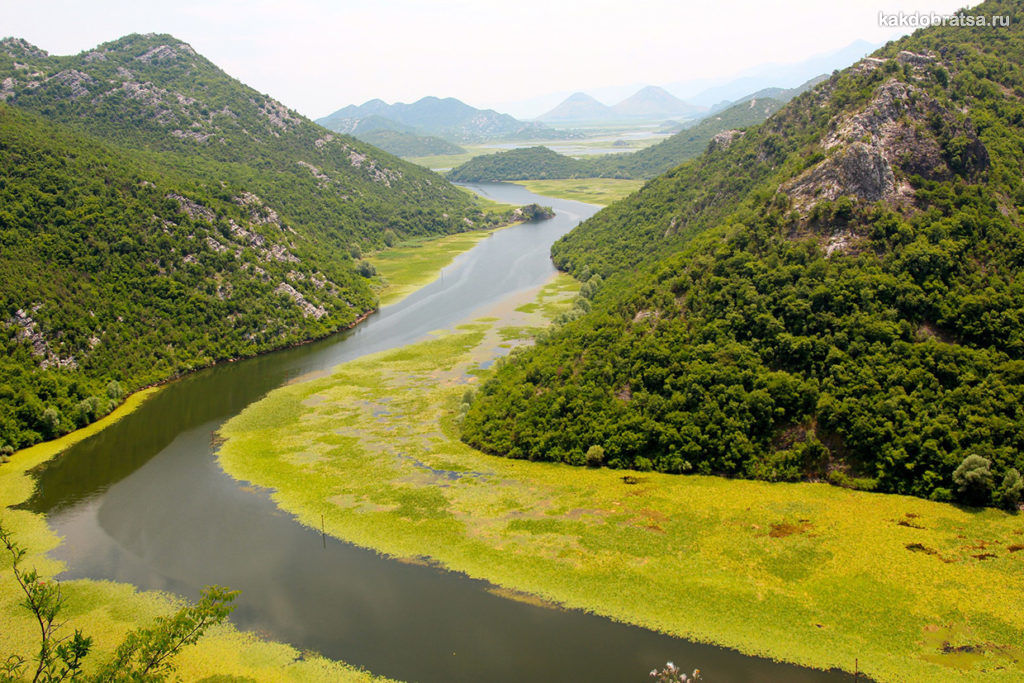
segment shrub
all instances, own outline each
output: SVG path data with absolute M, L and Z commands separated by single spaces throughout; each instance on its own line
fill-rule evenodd
M 605 456 L 605 451 L 602 446 L 596 445 L 591 445 L 586 454 L 586 462 L 589 467 L 598 467 L 603 464 Z
M 123 389 L 119 382 L 113 379 L 107 386 L 106 390 L 109 398 L 114 401 L 121 399 L 124 393 Z
M 1024 493 L 1024 480 L 1017 469 L 1011 468 L 1005 474 L 1003 481 L 996 494 L 996 503 L 1001 507 L 1008 510 L 1015 510 L 1018 506 Z
M 993 485 L 993 477 L 988 459 L 973 454 L 966 457 L 954 472 L 953 477 L 959 500 L 967 504 L 981 506 L 985 505 L 990 501 Z
M 360 260 L 356 266 L 356 270 L 358 274 L 366 278 L 374 277 L 377 273 L 376 269 L 373 264 L 364 260 Z

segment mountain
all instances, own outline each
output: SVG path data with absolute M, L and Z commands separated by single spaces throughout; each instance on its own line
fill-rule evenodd
M 567 132 L 553 130 L 539 123 L 519 121 L 508 115 L 491 110 L 477 109 L 454 98 L 425 97 L 411 104 L 403 103 L 387 104 L 377 98 L 358 106 L 350 105 L 316 121 L 320 124 L 335 131 L 350 132 L 363 119 L 373 116 L 387 119 L 412 129 L 405 132 L 437 136 L 456 142 L 476 142 L 500 139 L 555 139 L 570 136 Z
M 433 136 L 424 136 L 383 128 L 379 128 L 368 131 L 352 133 L 359 139 L 400 157 L 416 157 L 432 155 L 445 155 L 464 154 L 466 150 L 446 140 Z
M 612 109 L 583 92 L 578 92 L 571 95 L 554 108 L 538 117 L 537 121 L 552 122 L 582 122 L 607 120 L 616 117 Z
M 1022 213 L 1024 148 L 1024 12 L 1017 2 L 988 0 L 973 11 L 1012 17 L 1009 28 L 931 27 L 895 42 L 792 100 L 762 125 L 716 140 L 704 154 L 647 183 L 641 190 L 601 211 L 554 245 L 555 264 L 586 281 L 579 305 L 531 349 L 513 354 L 479 390 L 462 423 L 462 438 L 475 447 L 508 457 L 682 473 L 688 472 L 776 480 L 813 480 L 877 491 L 1015 508 L 1020 498 L 1024 451 L 1024 226 Z
M 703 110 L 679 99 L 664 89 L 656 86 L 647 86 L 612 107 L 615 116 L 626 119 L 635 119 L 654 120 L 694 115 Z
M 403 133 L 416 134 L 416 129 L 412 126 L 406 125 L 378 114 L 371 114 L 365 117 L 347 118 L 336 117 L 332 122 L 333 130 L 337 132 L 349 134 L 354 136 L 384 130 Z
M 358 139 L 373 145 L 399 157 L 409 157 L 433 155 L 448 155 L 465 153 L 464 149 L 444 139 L 434 136 L 417 134 L 417 129 L 377 114 L 371 114 L 362 118 L 333 118 L 332 124 L 337 132 L 346 133 Z M 371 102 L 384 104 L 378 99 Z
M 184 43 L 168 35 L 131 35 L 75 56 L 52 56 L 21 39 L 0 40 L 0 239 L 0 444 L 18 447 L 63 433 L 105 414 L 126 392 L 220 360 L 245 356 L 319 337 L 351 325 L 376 304 L 366 279 L 358 275 L 350 251 L 382 247 L 392 232 L 396 237 L 459 232 L 486 218 L 469 195 L 432 173 L 346 135 L 332 133 L 230 77 Z

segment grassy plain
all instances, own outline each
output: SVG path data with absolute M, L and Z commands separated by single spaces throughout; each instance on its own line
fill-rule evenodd
M 427 238 L 406 241 L 391 248 L 370 254 L 367 258 L 374 266 L 378 273 L 377 289 L 380 306 L 394 303 L 437 278 L 443 268 L 452 262 L 456 256 L 470 249 L 480 241 L 490 236 L 499 227 L 462 233 L 436 238 Z M 485 212 L 504 214 L 515 207 L 497 202 L 471 193 Z
M 501 150 L 502 148 L 483 145 L 461 145 L 467 151 L 463 154 L 445 155 L 433 155 L 418 157 L 407 157 L 405 160 L 433 170 L 448 170 L 464 163 L 477 156 L 494 153 Z
M 222 431 L 221 463 L 233 476 L 274 490 L 276 504 L 317 528 L 323 514 L 329 534 L 401 558 L 428 558 L 504 588 L 681 636 L 818 668 L 855 668 L 881 680 L 1020 680 L 1024 675 L 1024 518 L 993 510 L 973 511 L 913 498 L 857 492 L 818 484 L 781 484 L 572 467 L 491 457 L 465 446 L 457 437 L 457 417 L 464 392 L 479 383 L 489 359 L 526 339 L 508 340 L 533 332 L 572 295 L 572 284 L 562 275 L 531 301 L 523 299 L 479 320 L 414 345 L 338 365 L 330 376 L 276 390 L 229 422 Z
M 590 178 L 581 179 L 529 180 L 514 182 L 537 194 L 554 197 L 585 202 L 605 206 L 636 191 L 644 184 L 644 180 L 624 179 Z
M 437 278 L 441 270 L 453 261 L 455 257 L 473 247 L 480 241 L 490 236 L 493 230 L 484 230 L 456 234 L 442 238 L 404 243 L 393 248 L 370 255 L 368 259 L 376 268 L 380 277 L 378 295 L 381 306 L 394 303 Z

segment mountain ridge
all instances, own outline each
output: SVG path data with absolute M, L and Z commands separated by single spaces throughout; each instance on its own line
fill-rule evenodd
M 388 104 L 379 99 L 373 99 L 361 105 L 349 105 L 317 120 L 319 124 L 333 130 L 340 130 L 357 125 L 359 121 L 370 116 L 378 116 L 408 127 L 416 134 L 437 136 L 457 143 L 475 142 L 497 139 L 549 139 L 571 136 L 568 132 L 554 130 L 538 122 L 522 122 L 508 115 L 489 109 L 477 109 L 453 97 L 443 98 L 428 96 L 411 103 Z

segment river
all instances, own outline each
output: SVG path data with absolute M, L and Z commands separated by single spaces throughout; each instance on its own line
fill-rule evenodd
M 583 203 L 537 196 L 517 185 L 481 184 L 470 188 L 504 203 L 552 205 L 555 217 L 498 231 L 450 264 L 436 281 L 373 315 L 355 329 L 311 344 L 201 371 L 166 386 L 134 412 L 38 469 L 38 490 L 25 507 L 46 514 L 50 526 L 65 540 L 52 554 L 68 564 L 60 578 L 108 579 L 195 598 L 204 585 L 217 584 L 241 590 L 232 620 L 238 627 L 392 677 L 412 681 L 642 681 L 650 669 L 669 661 L 704 670 L 707 681 L 826 680 L 844 676 L 785 665 L 712 646 L 696 644 L 579 611 L 552 609 L 500 597 L 488 591 L 489 584 L 434 567 L 404 563 L 319 534 L 276 508 L 265 490 L 256 490 L 228 477 L 217 464 L 215 433 L 224 422 L 274 388 L 363 355 L 416 342 L 433 330 L 454 326 L 509 295 L 544 283 L 555 271 L 548 257 L 550 244 L 599 208 Z

